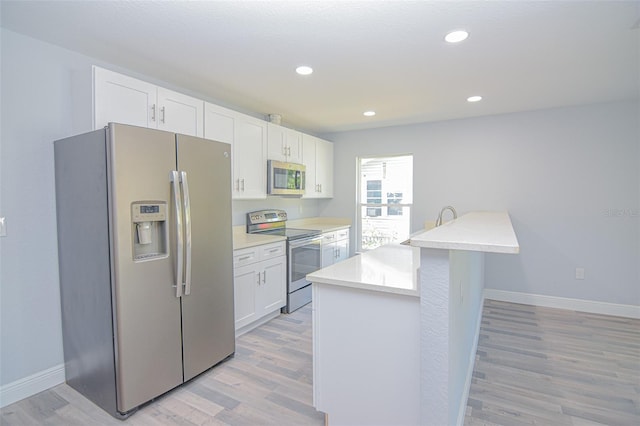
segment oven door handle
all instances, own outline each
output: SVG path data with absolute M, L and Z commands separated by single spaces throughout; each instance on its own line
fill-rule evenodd
M 304 238 L 291 241 L 289 243 L 290 248 L 296 248 L 307 245 L 312 244 L 317 242 L 320 243 L 322 239 L 322 235 L 318 235 L 312 237 Z

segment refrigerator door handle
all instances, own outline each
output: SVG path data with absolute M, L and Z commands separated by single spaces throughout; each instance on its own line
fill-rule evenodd
M 191 288 L 191 266 L 192 244 L 191 221 L 191 214 L 190 203 L 189 188 L 187 174 L 185 171 L 180 171 L 181 178 L 183 197 L 184 218 L 185 224 L 185 247 L 186 251 L 185 274 L 185 295 L 189 295 Z
M 182 296 L 182 288 L 184 247 L 182 218 L 183 216 L 182 209 L 182 205 L 180 201 L 180 176 L 178 171 L 170 171 L 170 179 L 173 185 L 174 203 L 176 215 L 175 219 L 176 231 L 177 252 L 176 255 L 176 275 L 175 279 L 176 293 L 176 297 L 179 298 Z

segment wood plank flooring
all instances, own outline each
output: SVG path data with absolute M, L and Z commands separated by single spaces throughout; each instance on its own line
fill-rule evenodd
M 640 320 L 486 300 L 484 307 L 476 359 L 464 425 L 529 425 L 534 424 L 557 425 L 640 425 Z
M 61 425 L 67 426 L 112 425 L 283 425 L 324 425 L 324 414 L 317 412 L 312 405 L 312 346 L 311 307 L 308 305 L 289 315 L 282 315 L 237 339 L 235 357 L 204 373 L 185 385 L 168 393 L 145 406 L 124 421 L 115 419 L 92 403 L 66 384 L 62 384 L 1 409 L 0 425 L 4 426 Z
M 464 425 L 517 425 L 530 424 L 557 425 L 640 425 L 640 320 L 590 314 L 486 300 L 484 308 L 479 343 Z M 116 420 L 64 384 L 1 409 L 0 423 L 4 426 L 59 425 L 304 425 L 324 425 L 324 416 L 312 407 L 311 308 L 307 306 L 292 314 L 281 316 L 238 339 L 235 357 L 147 405 L 125 421 Z

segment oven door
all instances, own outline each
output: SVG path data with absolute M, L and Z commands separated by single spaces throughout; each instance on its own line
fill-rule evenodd
M 288 266 L 288 293 L 291 293 L 311 283 L 306 279 L 306 275 L 314 272 L 321 268 L 321 246 L 322 236 L 312 237 L 289 241 Z

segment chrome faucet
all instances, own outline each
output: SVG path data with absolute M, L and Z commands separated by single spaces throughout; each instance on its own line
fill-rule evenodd
M 437 227 L 441 225 L 442 223 L 442 216 L 445 210 L 449 210 L 451 211 L 453 215 L 453 219 L 457 219 L 457 213 L 454 207 L 452 206 L 446 206 L 441 209 L 441 210 L 436 221 L 435 226 Z

